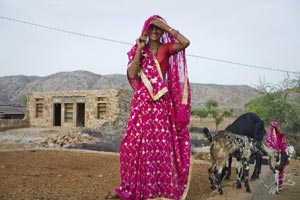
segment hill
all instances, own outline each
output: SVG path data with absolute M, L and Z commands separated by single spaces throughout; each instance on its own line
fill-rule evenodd
M 17 76 L 8 76 L 0 77 L 0 105 L 4 105 L 19 104 L 22 97 L 26 96 L 28 93 L 38 91 L 40 92 L 78 90 L 111 89 L 124 89 L 131 90 L 130 85 L 128 84 L 126 75 L 115 74 L 109 75 L 101 75 L 86 71 L 78 70 L 80 71 L 64 72 L 56 73 L 45 77 L 33 76 L 25 76 L 21 75 Z M 219 104 L 219 108 L 238 109 L 243 108 L 244 104 L 251 99 L 259 96 L 259 92 L 247 85 L 226 85 L 204 84 L 191 83 L 192 105 L 193 108 L 199 108 L 203 107 L 207 99 L 215 99 Z

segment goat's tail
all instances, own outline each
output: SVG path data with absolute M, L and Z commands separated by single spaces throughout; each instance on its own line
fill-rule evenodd
M 203 129 L 203 133 L 205 133 L 207 139 L 211 144 L 212 140 L 212 135 L 207 127 L 204 127 Z

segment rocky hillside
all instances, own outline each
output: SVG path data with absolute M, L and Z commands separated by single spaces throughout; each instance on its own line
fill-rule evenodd
M 240 109 L 244 107 L 244 104 L 250 100 L 259 96 L 259 92 L 255 89 L 249 86 L 245 85 L 225 85 L 203 84 L 191 84 L 192 106 L 192 107 L 197 108 L 202 108 L 207 100 L 208 99 L 213 99 L 217 101 L 220 109 L 221 108 L 236 109 Z
M 0 105 L 19 104 L 22 97 L 31 92 L 38 91 L 56 91 L 79 90 L 106 89 L 127 89 L 131 90 L 130 86 L 125 75 L 101 75 L 85 71 L 75 71 L 71 72 L 61 72 L 44 77 L 32 76 L 10 76 L 0 77 Z M 219 104 L 219 108 L 239 109 L 243 108 L 244 104 L 251 99 L 259 96 L 259 93 L 252 87 L 244 85 L 224 85 L 202 84 L 195 84 L 191 83 L 192 103 L 192 107 L 197 108 L 203 107 L 206 100 L 210 98 L 216 100 Z

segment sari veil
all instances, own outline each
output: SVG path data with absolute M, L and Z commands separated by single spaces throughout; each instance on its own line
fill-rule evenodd
M 169 93 L 171 97 L 173 108 L 173 122 L 174 122 L 179 135 L 182 130 L 188 127 L 190 120 L 190 106 L 191 100 L 190 89 L 190 85 L 188 77 L 185 50 L 179 52 L 172 55 L 169 59 L 169 67 L 167 72 L 166 81 L 167 86 Z M 177 43 L 177 41 L 170 33 L 164 32 L 161 38 L 161 44 L 172 43 Z M 147 35 L 147 32 L 153 18 L 157 18 L 162 20 L 166 23 L 164 19 L 158 15 L 154 15 L 145 21 L 142 32 L 142 34 Z M 128 81 L 133 89 L 136 90 L 138 85 L 141 80 L 140 75 L 135 79 L 130 79 L 128 76 Z M 128 65 L 133 61 L 136 51 L 138 45 L 134 45 L 128 53 L 128 59 L 129 57 Z M 143 53 L 146 51 L 144 47 Z
M 138 133 L 146 135 L 156 140 L 164 141 L 167 137 L 170 144 L 161 143 L 155 143 L 155 149 L 161 149 L 161 151 L 168 151 L 168 153 L 162 155 L 166 158 L 161 158 L 164 163 L 164 159 L 171 159 L 164 165 L 155 165 L 156 168 L 161 168 L 168 167 L 163 171 L 172 172 L 169 170 L 176 170 L 167 176 L 162 176 L 161 180 L 163 180 L 166 185 L 159 190 L 169 193 L 164 196 L 170 196 L 169 189 L 176 195 L 175 199 L 185 199 L 187 194 L 190 165 L 190 141 L 188 127 L 190 120 L 190 105 L 191 101 L 190 92 L 190 86 L 187 74 L 187 67 L 186 63 L 185 52 L 181 51 L 170 56 L 169 63 L 165 79 L 163 77 L 159 65 L 146 45 L 141 53 L 141 69 L 135 79 L 130 79 L 127 73 L 129 83 L 135 92 L 135 96 L 132 102 L 131 114 L 125 136 L 125 143 L 123 139 L 120 151 L 122 165 L 121 170 L 123 177 L 121 187 L 115 191 L 125 199 L 134 199 L 126 190 L 134 192 L 133 196 L 138 199 L 143 186 L 146 178 L 138 179 L 137 176 L 129 176 L 128 171 L 132 172 L 137 171 L 145 177 L 149 177 L 144 172 L 150 169 L 142 164 L 144 159 L 148 158 L 152 161 L 152 157 L 147 157 L 145 153 L 141 156 L 135 152 L 140 148 L 147 148 L 145 143 L 137 144 L 137 149 L 127 148 L 126 144 L 136 143 L 134 135 Z M 159 126 L 164 128 L 159 131 L 154 132 L 149 130 L 149 124 L 156 120 L 152 115 L 159 112 L 139 112 L 140 110 L 147 109 L 145 105 L 153 108 L 163 108 L 164 110 L 160 112 L 165 114 L 156 114 L 155 118 L 165 117 L 166 121 L 160 120 Z M 172 43 L 174 44 L 178 42 L 173 36 L 164 31 L 160 41 L 163 44 Z M 156 15 L 146 20 L 142 31 L 143 35 L 148 36 L 148 29 L 153 19 L 158 18 L 164 21 L 160 16 Z M 136 53 L 137 45 L 134 45 L 128 53 L 128 67 L 132 62 Z M 141 161 L 140 165 L 131 164 L 133 158 Z M 169 180 L 174 180 L 178 184 L 173 185 Z M 169 135 L 165 133 L 165 130 L 170 130 Z M 173 177 L 167 180 L 166 177 Z M 148 37 L 146 43 L 150 40 Z M 157 194 L 156 198 L 161 195 Z M 169 127 L 165 127 L 167 123 Z M 156 185 L 159 183 L 154 181 Z M 149 142 L 150 146 L 153 143 Z

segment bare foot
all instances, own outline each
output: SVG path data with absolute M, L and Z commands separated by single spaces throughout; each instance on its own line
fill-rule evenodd
M 113 192 L 109 192 L 105 195 L 104 200 L 109 199 L 117 199 L 121 200 L 121 198 L 117 193 Z

